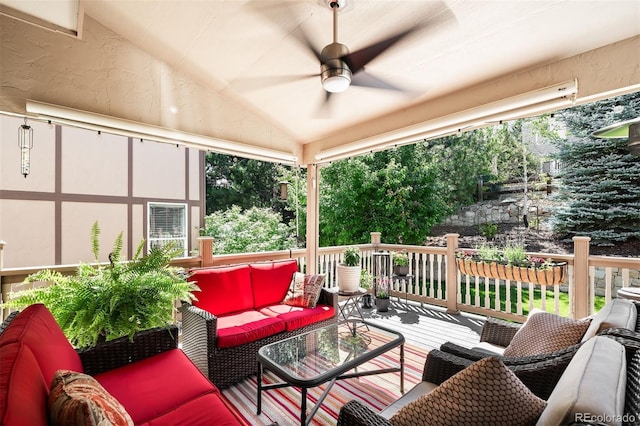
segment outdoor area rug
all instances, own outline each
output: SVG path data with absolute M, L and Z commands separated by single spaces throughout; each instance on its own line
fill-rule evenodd
M 335 425 L 341 406 L 352 400 L 358 400 L 378 412 L 385 408 L 401 396 L 399 372 L 348 379 L 337 381 L 313 418 L 312 425 Z M 301 393 L 299 388 L 291 387 L 262 391 L 262 415 L 256 415 L 257 381 L 256 376 L 252 376 L 237 385 L 224 390 L 223 393 L 248 421 L 256 425 L 268 425 L 277 424 L 281 426 L 300 425 L 300 403 Z M 405 393 L 421 380 L 427 349 L 418 347 L 405 343 Z M 399 362 L 400 347 L 398 347 L 358 367 L 358 371 L 397 367 Z M 313 407 L 326 388 L 327 383 L 317 387 L 308 389 L 307 400 L 308 413 Z M 267 370 L 264 377 L 264 383 L 281 382 L 276 376 Z

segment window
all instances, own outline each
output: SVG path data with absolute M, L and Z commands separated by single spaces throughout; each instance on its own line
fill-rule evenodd
M 183 250 L 182 256 L 187 256 L 187 235 L 186 204 L 148 203 L 148 224 L 147 247 L 149 250 L 153 247 L 162 246 L 170 241 L 175 241 L 175 245 Z

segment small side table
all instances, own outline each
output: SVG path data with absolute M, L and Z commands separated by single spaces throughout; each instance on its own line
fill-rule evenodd
M 404 285 L 405 301 L 405 303 L 408 303 L 408 287 L 412 280 L 414 276 L 412 274 L 402 275 L 395 275 L 395 273 L 392 277 L 393 285 L 395 291 L 395 284 L 398 283 L 399 287 L 398 291 L 402 289 L 402 285 Z M 399 295 L 398 297 L 398 302 L 399 300 Z
M 356 318 L 362 321 L 362 325 L 369 329 L 365 322 L 363 314 L 360 308 L 360 302 L 362 298 L 368 292 L 362 288 L 355 292 L 346 292 L 340 291 L 338 287 L 335 287 L 328 290 L 334 293 L 338 294 L 339 298 L 344 300 L 343 304 L 339 299 L 338 307 L 339 307 L 339 322 L 345 322 L 352 317 Z M 351 329 L 355 336 L 355 327 L 356 322 L 348 322 L 348 324 L 354 324 L 354 329 Z

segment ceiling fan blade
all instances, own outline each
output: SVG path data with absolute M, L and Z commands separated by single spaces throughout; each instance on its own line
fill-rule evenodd
M 292 31 L 290 23 L 293 22 L 297 23 L 301 21 L 293 11 L 292 2 L 283 1 L 273 2 L 266 2 L 262 0 L 249 1 L 248 6 L 255 11 L 264 16 L 277 26 L 281 28 L 284 32 L 289 34 L 312 53 L 321 64 L 322 62 L 320 50 L 311 40 L 303 29 L 302 24 L 296 24 Z
M 406 37 L 414 33 L 444 22 L 455 21 L 455 16 L 445 4 L 441 3 L 439 6 L 444 8 L 433 14 L 428 18 L 426 18 L 414 25 L 396 33 L 386 38 L 366 47 L 350 53 L 342 58 L 349 66 L 353 74 L 360 72 L 371 61 L 391 47 Z
M 402 92 L 408 92 L 407 90 L 394 85 L 385 81 L 366 72 L 363 70 L 358 73 L 352 76 L 351 85 L 354 86 L 374 88 L 397 91 Z
M 274 76 L 252 77 L 240 78 L 233 80 L 230 84 L 233 88 L 241 92 L 257 90 L 273 86 L 289 83 L 306 79 L 319 77 L 319 74 L 288 75 Z

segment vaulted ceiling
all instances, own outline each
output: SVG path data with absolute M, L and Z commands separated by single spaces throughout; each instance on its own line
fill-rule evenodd
M 381 0 L 349 0 L 338 15 L 338 40 L 353 52 L 406 28 L 425 22 L 427 26 L 401 40 L 367 65 L 366 72 L 405 91 L 352 86 L 343 93 L 331 94 L 329 105 L 319 77 L 320 65 L 312 51 L 301 42 L 301 31 L 317 51 L 332 41 L 332 13 L 325 0 L 271 1 L 79 0 L 78 37 L 57 33 L 5 16 L 0 17 L 1 111 L 24 115 L 29 99 L 216 139 L 288 153 L 304 164 L 318 161 L 320 152 L 346 146 L 345 156 L 362 140 L 393 140 L 397 131 L 559 83 L 578 79 L 576 102 L 580 103 L 640 89 L 640 0 L 583 1 Z

